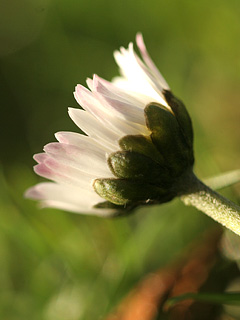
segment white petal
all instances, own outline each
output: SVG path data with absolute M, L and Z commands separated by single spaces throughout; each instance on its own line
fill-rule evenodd
M 68 187 L 54 183 L 40 183 L 26 191 L 25 196 L 28 198 L 39 200 L 43 200 L 41 202 L 42 207 L 53 207 L 57 208 L 78 213 L 99 215 L 100 216 L 108 216 L 114 213 L 116 210 L 108 209 L 97 209 L 92 206 L 105 201 L 100 197 L 93 191 L 87 191 L 83 189 L 79 188 L 74 188 L 67 186 Z
M 79 186 L 83 188 L 92 188 L 92 183 L 94 179 L 99 178 L 103 178 L 102 174 L 100 175 L 89 174 L 85 172 L 79 170 L 70 166 L 64 165 L 47 155 L 49 157 L 44 162 L 34 166 L 34 171 L 39 175 L 46 178 L 63 184 Z
M 118 149 L 118 141 L 120 137 L 116 133 L 102 125 L 102 124 L 90 114 L 87 112 L 83 110 L 71 108 L 69 108 L 69 114 L 71 118 L 81 130 L 82 130 L 89 136 L 104 146 L 105 145 L 112 150 L 116 150 L 117 147 Z
M 135 132 L 131 124 L 131 119 L 127 119 L 127 114 L 123 115 L 124 109 L 121 113 L 121 105 L 117 107 L 117 103 L 122 104 L 117 100 L 116 102 L 114 101 L 108 103 L 105 98 L 96 92 L 92 93 L 84 87 L 80 85 L 78 85 L 75 90 L 74 95 L 77 101 L 85 110 L 93 115 L 97 119 L 98 119 L 101 124 L 107 127 L 118 135 L 118 139 L 123 136 L 127 134 L 139 134 L 139 132 Z M 143 117 L 143 113 L 140 109 L 133 106 L 134 109 L 139 109 Z
M 87 78 L 86 82 L 90 90 L 93 91 L 93 80 L 91 78 Z
M 71 178 L 72 183 L 89 188 L 91 185 L 91 189 L 92 187 L 91 183 L 93 179 L 100 178 L 109 177 L 113 177 L 113 176 L 109 169 L 106 176 L 103 174 L 103 170 L 100 168 L 96 168 L 94 172 L 89 173 L 84 170 L 87 169 L 83 166 L 82 170 L 78 168 L 71 166 L 70 162 L 67 162 L 67 164 L 63 164 L 61 160 L 59 161 L 49 154 L 45 154 L 46 156 L 43 162 L 35 166 L 34 169 L 38 171 L 37 173 L 42 176 L 46 176 L 48 175 L 47 179 L 55 180 L 52 175 L 57 175 L 64 178 Z M 40 165 L 44 165 L 43 168 L 37 166 Z
M 89 112 L 102 123 L 105 124 L 106 122 L 104 115 L 106 113 L 105 106 L 103 106 L 99 100 L 93 95 L 93 93 L 81 85 L 77 85 L 74 92 L 74 96 L 77 101 L 85 110 Z
M 66 144 L 59 143 L 49 143 L 44 147 L 44 151 L 59 162 L 65 165 L 73 167 L 84 172 L 99 175 L 106 176 L 111 175 L 110 169 L 107 164 L 106 155 L 105 155 L 97 150 L 91 149 L 92 148 L 86 149 Z
M 102 217 L 108 217 L 113 215 L 116 211 L 117 210 L 111 209 L 101 209 L 93 208 L 89 209 L 88 207 L 81 206 L 81 207 L 74 205 L 73 204 L 60 201 L 47 200 L 45 201 L 41 201 L 41 207 L 47 207 L 60 209 L 68 211 L 75 213 L 90 215 L 94 215 Z
M 33 158 L 36 162 L 40 163 L 44 162 L 44 159 L 45 161 L 48 157 L 49 156 L 45 154 L 47 153 L 37 153 L 39 154 L 35 154 L 33 157 Z
M 104 201 L 101 197 L 97 195 L 93 189 L 91 190 L 80 188 L 82 187 L 66 186 L 51 182 L 43 182 L 45 183 L 40 183 L 33 187 L 28 189 L 25 195 L 26 197 L 38 200 L 50 200 L 69 203 L 80 207 L 78 208 L 84 207 L 90 209 L 96 204 Z
M 148 53 L 144 42 L 143 37 L 141 33 L 138 33 L 136 37 L 136 42 L 141 54 L 143 59 L 146 64 L 152 71 L 155 75 L 162 87 L 167 90 L 170 90 L 169 86 L 166 81 L 163 77 L 154 63 Z
M 133 44 L 130 42 L 128 50 L 124 49 L 125 48 L 120 48 L 120 52 L 115 50 L 114 57 L 116 61 L 120 68 L 120 71 L 123 76 L 124 79 L 120 81 L 114 81 L 118 86 L 121 85 L 121 87 L 130 90 L 134 91 L 138 93 L 142 93 L 150 97 L 151 97 L 149 102 L 154 101 L 158 102 L 166 106 L 168 106 L 161 92 L 163 88 L 159 83 L 152 75 L 151 73 L 136 55 L 133 49 Z M 123 86 L 123 81 L 125 78 L 125 83 Z
M 142 125 L 145 125 L 145 121 L 143 109 L 133 105 L 129 103 L 123 102 L 117 99 L 112 98 L 104 95 L 96 94 L 97 97 L 106 103 L 104 104 L 109 106 L 112 114 L 126 121 L 135 123 Z
M 94 94 L 98 100 L 102 102 L 109 110 L 107 114 L 105 114 L 105 119 L 107 123 L 109 129 L 112 129 L 117 132 L 119 135 L 118 141 L 122 137 L 126 135 L 135 135 L 144 134 L 149 131 L 146 130 L 146 125 L 144 116 L 144 112 L 140 108 L 135 108 L 135 106 L 127 104 L 118 100 L 114 100 L 110 98 L 104 96 L 96 92 Z M 131 108 L 135 109 L 135 112 L 131 113 Z M 136 111 L 138 109 L 138 114 Z
M 142 99 L 142 95 L 134 96 L 132 92 L 130 91 L 123 90 L 115 85 L 115 84 L 103 79 L 96 75 L 94 75 L 93 80 L 93 87 L 92 91 L 95 91 L 103 95 L 107 96 L 111 98 L 121 100 L 119 101 L 130 103 L 134 105 L 139 107 L 144 108 L 146 105 Z M 148 97 L 148 101 L 149 103 L 149 99 Z
M 88 136 L 81 134 L 73 132 L 59 132 L 55 134 L 56 139 L 60 142 L 62 143 L 84 148 L 93 150 L 97 150 L 104 155 L 107 153 L 111 152 L 111 150 L 106 147 L 104 147 Z
M 146 126 L 139 125 L 133 123 L 129 124 L 125 121 L 121 120 L 118 120 L 117 123 L 115 121 L 115 129 L 117 125 L 122 131 L 120 135 L 110 129 L 108 126 L 104 126 L 95 119 L 92 115 L 85 111 L 79 109 L 69 108 L 69 114 L 71 118 L 81 130 L 82 130 L 90 137 L 96 141 L 104 147 L 112 151 L 116 151 L 119 147 L 118 142 L 120 138 L 126 135 L 148 134 Z M 112 118 L 114 122 L 114 118 L 112 117 Z

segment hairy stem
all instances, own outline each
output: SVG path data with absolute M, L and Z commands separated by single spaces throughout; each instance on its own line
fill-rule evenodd
M 181 195 L 181 199 L 186 205 L 190 205 L 195 207 L 209 216 L 213 219 L 237 234 L 240 235 L 240 207 L 226 198 L 214 191 L 199 180 L 193 173 L 188 181 L 188 191 Z

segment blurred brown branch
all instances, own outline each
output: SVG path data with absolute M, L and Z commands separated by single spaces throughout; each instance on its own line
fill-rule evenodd
M 215 262 L 219 242 L 222 232 L 220 228 L 208 231 L 202 238 L 201 242 L 197 241 L 176 261 L 165 267 L 153 273 L 148 275 L 136 286 L 120 304 L 114 313 L 110 314 L 105 320 L 155 320 L 156 316 L 162 313 L 165 318 L 179 320 L 185 319 L 209 319 L 214 320 L 210 317 L 206 318 L 207 314 L 203 317 L 203 308 L 200 313 L 196 306 L 199 305 L 191 300 L 186 300 L 178 303 L 171 308 L 164 306 L 164 304 L 168 298 L 190 292 L 198 292 L 200 288 L 204 283 L 208 277 L 209 273 Z M 209 305 L 206 309 L 206 313 L 212 314 Z M 201 318 L 198 318 L 198 314 Z

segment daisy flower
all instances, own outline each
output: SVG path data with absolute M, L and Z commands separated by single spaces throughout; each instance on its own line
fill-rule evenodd
M 115 78 L 110 82 L 94 74 L 93 79 L 87 79 L 87 88 L 81 85 L 76 85 L 74 97 L 82 108 L 69 108 L 69 115 L 74 122 L 85 134 L 69 132 L 59 132 L 55 134 L 57 142 L 47 144 L 44 148 L 44 152 L 34 155 L 34 159 L 39 163 L 33 168 L 37 174 L 52 181 L 40 183 L 26 191 L 27 198 L 39 200 L 43 207 L 52 207 L 74 212 L 107 216 L 119 212 L 123 213 L 139 205 L 167 202 L 178 194 L 176 185 L 180 177 L 193 167 L 193 137 L 191 120 L 182 102 L 173 95 L 167 83 L 148 54 L 141 34 L 137 34 L 136 41 L 140 56 L 135 53 L 132 42 L 127 49 L 121 47 L 119 51 L 114 52 L 114 57 L 120 69 L 120 76 Z

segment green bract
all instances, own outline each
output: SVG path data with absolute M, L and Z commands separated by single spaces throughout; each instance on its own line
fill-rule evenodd
M 150 202 L 157 203 L 167 202 L 179 193 L 177 184 L 179 179 L 192 168 L 194 162 L 193 151 L 193 133 L 191 120 L 185 107 L 170 91 L 165 91 L 164 94 L 169 105 L 169 108 L 154 102 L 147 105 L 144 110 L 146 125 L 149 135 L 129 135 L 125 136 L 119 140 L 119 144 L 120 150 L 109 155 L 108 160 L 108 164 L 116 179 L 96 179 L 94 183 L 95 191 L 103 198 L 112 203 L 126 207 L 130 206 L 134 207 L 139 204 L 146 204 Z
M 125 205 L 131 202 L 141 202 L 150 201 L 150 198 L 159 199 L 160 201 L 161 195 L 166 196 L 166 193 L 164 189 L 150 184 L 145 183 L 143 180 L 137 181 L 139 180 L 123 179 L 96 179 L 94 185 L 95 189 L 102 197 L 111 202 L 118 205 Z

